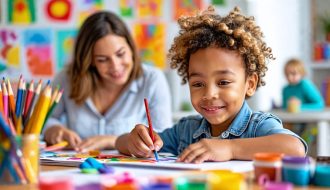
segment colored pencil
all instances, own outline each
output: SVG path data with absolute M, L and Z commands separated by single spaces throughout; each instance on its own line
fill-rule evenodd
M 63 93 L 63 88 L 62 90 L 58 92 L 56 97 L 55 97 L 54 101 L 50 107 L 47 113 L 46 117 L 44 121 L 43 127 L 41 131 L 41 133 L 48 119 L 54 110 L 56 106 L 59 102 Z
M 64 148 L 68 145 L 68 142 L 66 141 L 62 141 L 62 142 L 49 146 L 44 149 L 46 151 L 55 151 L 60 150 Z
M 8 112 L 9 114 L 8 109 L 8 92 L 6 86 L 4 82 L 2 82 L 3 96 L 3 100 L 4 112 L 4 116 L 7 117 L 8 117 Z
M 147 119 L 148 119 L 148 123 L 149 127 L 148 126 L 149 132 L 149 134 L 153 142 L 155 141 L 155 137 L 154 137 L 152 124 L 151 119 L 150 113 L 148 105 L 148 102 L 146 98 L 144 98 L 144 102 L 146 111 Z M 156 150 L 154 150 L 154 154 L 157 162 L 159 161 L 158 156 L 158 154 Z
M 26 97 L 25 104 L 23 112 L 23 118 L 25 119 L 27 116 L 28 111 L 31 105 L 34 95 L 34 81 L 32 80 L 29 84 L 29 88 L 28 88 Z
M 14 94 L 12 89 L 11 84 L 8 78 L 7 79 L 7 89 L 8 93 L 9 107 L 9 115 L 10 113 L 11 117 L 14 117 L 15 111 L 15 105 Z
M 40 134 L 41 131 L 47 114 L 48 108 L 49 110 L 49 105 L 51 97 L 51 92 L 52 90 L 50 86 L 48 84 L 44 90 L 43 94 L 41 95 L 39 100 L 36 106 L 37 106 L 34 110 L 32 117 L 33 117 L 33 121 L 29 127 L 29 125 L 28 123 L 30 133 L 36 134 Z
M 3 95 L 1 85 L 0 86 L 0 110 L 1 114 L 4 114 L 3 100 Z
M 39 98 L 39 95 L 41 91 L 42 84 L 42 80 L 39 80 L 39 81 L 35 90 L 34 96 L 32 100 L 31 104 L 29 108 L 25 118 L 24 123 L 25 129 L 24 127 L 24 132 L 25 134 L 28 129 L 26 129 L 30 120 L 34 118 L 31 118 L 31 117 L 36 106 L 37 102 Z

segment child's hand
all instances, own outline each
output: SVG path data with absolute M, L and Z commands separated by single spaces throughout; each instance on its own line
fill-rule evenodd
M 143 157 L 153 157 L 153 152 L 154 150 L 158 151 L 163 146 L 163 142 L 159 136 L 156 132 L 153 132 L 153 133 L 155 137 L 155 141 L 153 142 L 149 134 L 148 128 L 145 126 L 140 124 L 135 126 L 135 127 L 128 136 L 127 148 L 130 153 L 132 156 Z
M 81 141 L 81 139 L 78 134 L 73 131 L 61 126 L 54 126 L 50 128 L 45 132 L 45 140 L 47 143 L 54 144 L 64 141 L 66 141 L 70 144 L 68 146 L 72 148 L 75 148 Z
M 112 149 L 114 148 L 114 144 L 117 137 L 115 136 L 109 135 L 105 135 L 101 136 L 101 135 L 99 136 L 95 136 L 88 138 L 84 140 L 77 146 L 75 150 L 81 152 L 87 152 L 91 150 L 99 150 L 107 148 Z
M 203 139 L 198 142 L 190 145 L 181 153 L 177 160 L 178 162 L 193 163 L 201 163 L 205 161 L 225 161 L 229 160 L 233 158 L 233 153 L 232 146 L 230 142 L 230 140 L 210 139 Z

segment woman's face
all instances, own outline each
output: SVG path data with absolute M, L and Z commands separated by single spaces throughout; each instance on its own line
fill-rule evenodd
M 133 66 L 133 59 L 132 52 L 129 45 L 124 37 L 119 36 L 112 34 L 110 34 L 98 40 L 95 44 L 93 51 L 93 64 L 96 68 L 97 71 L 101 78 L 101 80 L 107 84 L 109 83 L 115 86 L 122 86 L 126 84 L 129 79 Z

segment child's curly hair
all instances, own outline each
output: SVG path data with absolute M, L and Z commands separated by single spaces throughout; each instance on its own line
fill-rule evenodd
M 182 83 L 185 84 L 188 80 L 188 71 L 190 55 L 194 53 L 198 50 L 212 46 L 238 51 L 242 55 L 245 64 L 246 76 L 249 76 L 255 72 L 259 77 L 257 87 L 264 85 L 266 85 L 262 78 L 267 70 L 266 59 L 274 59 L 271 48 L 267 47 L 266 43 L 262 40 L 263 34 L 260 29 L 255 23 L 254 17 L 247 17 L 241 14 L 239 8 L 235 7 L 225 18 L 215 13 L 214 7 L 210 6 L 208 9 L 197 15 L 188 17 L 180 17 L 178 21 L 181 28 L 179 35 L 175 38 L 168 55 L 171 61 L 171 69 L 178 69 L 178 73 L 182 78 Z

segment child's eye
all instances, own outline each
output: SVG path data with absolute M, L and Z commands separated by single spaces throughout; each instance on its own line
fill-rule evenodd
M 219 81 L 218 85 L 220 86 L 225 85 L 229 85 L 231 82 L 230 81 L 222 80 L 220 81 Z
M 191 86 L 194 87 L 202 87 L 203 85 L 203 83 L 199 82 L 195 82 L 194 84 L 193 82 Z

